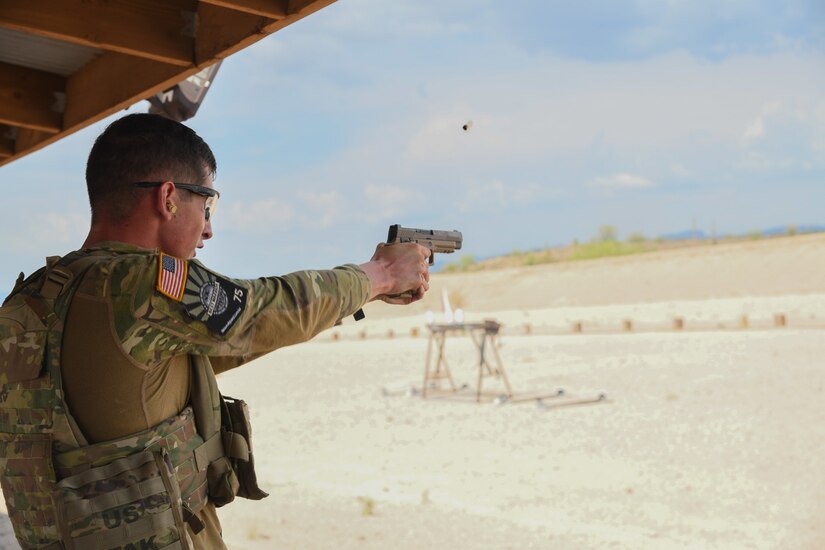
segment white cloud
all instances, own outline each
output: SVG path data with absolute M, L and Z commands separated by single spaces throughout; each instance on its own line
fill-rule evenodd
M 740 149 L 743 140 L 758 141 L 772 126 L 767 123 L 794 105 L 810 114 L 825 78 L 816 75 L 823 56 L 792 56 L 786 55 L 730 57 L 719 63 L 708 63 L 681 52 L 644 60 L 604 65 L 549 57 L 536 58 L 529 69 L 501 69 L 493 80 L 484 74 L 445 75 L 427 82 L 429 100 L 411 104 L 401 118 L 393 120 L 393 131 L 407 136 L 404 159 L 433 166 L 482 166 L 521 163 L 592 154 L 594 145 L 610 151 L 618 158 L 629 154 L 650 156 L 652 151 L 668 150 L 678 155 L 680 151 L 698 146 L 716 152 Z M 397 97 L 392 84 L 374 91 L 377 97 Z M 464 133 L 460 126 L 468 119 L 475 121 L 472 130 Z M 812 125 L 810 115 L 807 122 L 800 118 L 798 123 Z
M 332 225 L 342 218 L 346 210 L 346 206 L 342 197 L 336 190 L 331 191 L 299 192 L 297 196 L 307 203 L 310 209 L 302 218 L 302 223 L 311 226 L 321 226 L 326 227 Z
M 693 175 L 692 171 L 687 167 L 681 163 L 676 162 L 670 166 L 670 173 L 674 176 L 678 178 L 685 178 L 689 177 Z
M 269 232 L 286 228 L 294 221 L 294 214 L 291 205 L 278 199 L 267 199 L 258 201 L 250 202 L 237 201 L 227 206 L 226 219 L 225 223 L 228 228 L 251 232 Z M 223 215 L 218 210 L 218 216 Z
M 485 183 L 471 184 L 467 186 L 464 193 L 458 200 L 458 209 L 462 212 L 476 212 L 496 210 L 527 204 L 555 194 L 555 190 L 545 188 L 533 183 L 521 183 L 517 184 L 507 183 L 501 180 L 493 180 Z
M 64 246 L 78 246 L 84 239 L 87 233 L 89 225 L 89 215 L 85 213 L 74 213 L 42 215 L 37 217 L 33 225 L 38 228 L 33 232 L 29 230 L 26 234 L 43 243 L 57 243 Z
M 761 113 L 748 125 L 743 134 L 743 139 L 746 144 L 750 144 L 765 137 L 767 133 L 765 125 L 767 119 L 781 114 L 783 110 L 783 106 L 781 102 L 775 101 L 770 101 L 762 106 Z
M 597 177 L 593 180 L 592 184 L 598 187 L 614 189 L 627 188 L 646 188 L 655 185 L 651 181 L 643 177 L 627 173 L 620 173 L 605 177 Z
M 367 184 L 364 188 L 364 194 L 370 206 L 369 211 L 369 215 L 373 218 L 383 220 L 391 218 L 406 210 L 410 201 L 413 197 L 413 194 L 409 188 L 392 185 L 387 185 Z
M 743 136 L 744 142 L 749 143 L 758 140 L 766 135 L 764 120 L 763 116 L 759 116 L 746 128 Z

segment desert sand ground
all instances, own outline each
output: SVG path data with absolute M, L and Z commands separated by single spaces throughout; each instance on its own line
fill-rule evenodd
M 602 549 L 825 549 L 825 406 L 825 234 L 600 260 L 468 274 L 434 274 L 429 298 L 409 309 L 370 303 L 364 322 L 349 321 L 306 344 L 284 349 L 219 378 L 223 393 L 246 399 L 252 410 L 259 481 L 272 495 L 261 502 L 239 501 L 219 511 L 231 549 Z M 503 323 L 499 352 L 516 395 L 565 389 L 565 396 L 517 403 L 477 403 L 459 396 L 471 394 L 477 380 L 476 351 L 467 335 L 450 336 L 445 350 L 456 382 L 469 385 L 456 398 L 419 396 L 427 347 L 426 310 L 439 321 L 442 288 L 463 307 L 468 322 L 492 317 Z M 504 390 L 500 380 L 485 378 L 484 388 L 495 394 Z M 576 405 L 574 399 L 593 397 L 603 391 L 607 400 Z M 674 330 L 673 318 L 683 318 L 684 330 Z M 785 327 L 776 327 L 777 314 L 785 316 Z M 631 320 L 633 331 L 624 331 L 624 320 Z M 570 330 L 581 322 L 582 333 Z

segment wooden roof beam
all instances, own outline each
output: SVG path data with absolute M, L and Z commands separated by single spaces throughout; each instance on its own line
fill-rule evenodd
M 196 67 L 183 71 L 179 67 L 114 52 L 110 52 L 93 60 L 79 71 L 69 77 L 66 87 L 66 109 L 64 115 L 64 125 L 66 132 L 70 133 L 87 125 L 128 107 L 134 103 L 171 87 L 181 80 L 199 71 Z
M 321 1 L 319 0 L 289 0 L 288 11 L 289 14 L 299 14 L 303 17 L 319 10 L 331 4 L 334 0 Z M 307 10 L 308 6 L 312 9 Z
M 201 0 L 201 2 L 224 8 L 230 9 L 275 20 L 279 20 L 285 18 L 288 14 L 288 7 L 289 0 Z
M 61 90 L 65 89 L 65 108 L 60 133 L 45 133 L 61 126 L 53 122 L 48 128 L 29 124 L 27 129 L 19 127 L 13 156 L 9 157 L 0 156 L 0 166 L 35 151 L 72 133 L 126 108 L 139 101 L 167 89 L 204 68 L 258 41 L 266 35 L 285 27 L 332 3 L 336 0 L 289 0 L 287 16 L 279 20 L 208 4 L 202 1 L 198 5 L 198 34 L 195 64 L 183 67 L 117 52 L 110 51 L 94 59 L 67 79 L 39 71 L 20 69 L 60 79 Z M 0 123 L 6 122 L 14 126 L 20 126 L 15 120 L 5 121 L 2 116 L 6 110 L 19 115 L 15 108 L 4 107 L 4 93 L 15 91 L 7 85 L 18 83 L 14 76 L 4 76 L 4 66 L 0 63 Z M 107 4 L 131 3 L 126 0 L 107 0 Z M 1 0 L 5 3 L 19 0 Z M 84 0 L 95 3 L 102 0 Z M 177 3 L 184 0 L 169 0 Z M 66 0 L 73 3 L 79 0 Z
M 42 143 L 57 137 L 53 134 L 25 128 L 21 128 L 17 130 L 17 135 L 14 147 L 14 154 L 16 155 L 26 151 L 32 150 Z
M 193 0 L 142 0 L 138 2 L 116 1 L 60 0 L 3 0 L 0 4 L 0 26 L 64 41 L 127 54 L 184 67 L 192 65 L 194 53 L 194 36 L 196 28 Z
M 10 126 L 0 124 L 0 159 L 11 157 L 14 153 L 14 145 L 15 143 L 11 136 L 13 135 L 14 131 Z
M 286 18 L 276 19 L 228 9 L 211 2 L 200 2 L 198 9 L 198 32 L 196 44 L 196 64 L 205 65 L 228 56 L 258 41 L 264 36 L 275 32 L 333 3 L 336 0 L 288 0 Z M 242 0 L 233 0 L 234 5 Z
M 62 128 L 62 116 L 66 78 L 42 71 L 4 63 L 0 63 L 0 123 L 20 128 L 26 128 L 52 134 L 60 132 Z
M 66 97 L 63 118 L 63 130 L 59 133 L 44 133 L 29 125 L 29 129 L 18 128 L 13 158 L 33 152 L 74 132 L 123 109 L 146 97 L 171 87 L 181 79 L 196 73 L 199 69 L 194 67 L 182 72 L 180 67 L 114 52 L 110 52 L 93 60 L 65 82 Z M 0 109 L 5 105 L 2 99 L 2 76 L 0 76 Z M 0 157 L 0 166 L 14 159 Z M 0 122 L 10 122 L 4 120 L 0 111 Z M 11 120 L 11 125 L 17 125 Z

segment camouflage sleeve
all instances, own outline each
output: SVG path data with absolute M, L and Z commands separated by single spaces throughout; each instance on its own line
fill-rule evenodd
M 371 289 L 368 276 L 356 265 L 344 265 L 331 270 L 301 271 L 282 276 L 245 280 L 226 278 L 209 270 L 197 261 L 179 261 L 186 272 L 181 281 L 165 281 L 164 257 L 155 257 L 138 274 L 133 266 L 115 267 L 109 277 L 115 330 L 125 351 L 140 364 L 150 365 L 170 356 L 185 353 L 211 356 L 217 371 L 222 371 L 279 348 L 308 340 L 359 309 L 368 299 Z

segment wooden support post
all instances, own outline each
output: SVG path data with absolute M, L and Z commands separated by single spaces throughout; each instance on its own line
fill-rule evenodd
M 583 331 L 583 327 L 581 322 L 575 322 L 572 327 L 572 331 L 575 333 L 582 333 Z
M 504 368 L 503 363 L 498 352 L 497 340 L 495 339 L 495 335 L 491 335 L 491 347 L 496 360 L 497 366 L 496 368 L 497 372 L 501 377 L 506 389 L 506 394 L 508 398 L 512 398 L 513 394 L 509 381 Z
M 623 328 L 625 332 L 632 332 L 633 330 L 633 324 L 632 320 L 626 318 L 623 322 Z
M 680 317 L 677 317 L 673 319 L 673 329 L 678 331 L 679 330 L 683 330 L 684 328 L 684 319 Z
M 433 345 L 433 341 L 436 337 L 436 333 L 431 331 L 428 341 L 428 346 L 426 358 L 425 363 L 425 370 L 423 382 L 422 387 L 422 398 L 426 398 L 427 394 L 429 380 L 429 376 L 431 360 L 431 354 Z
M 455 392 L 456 388 L 447 362 L 444 350 L 445 346 L 447 333 L 446 330 L 436 330 L 431 327 L 431 333 L 428 346 L 424 378 L 422 389 L 422 398 L 426 398 L 428 388 L 430 381 L 438 382 L 442 379 L 447 379 L 453 392 Z M 433 349 L 433 341 L 436 345 L 438 355 L 435 362 L 435 367 L 432 373 L 430 368 Z
M 740 328 L 745 329 L 749 328 L 749 320 L 748 316 L 743 314 L 740 318 L 739 325 Z
M 496 375 L 500 377 L 505 387 L 507 399 L 512 398 L 512 391 L 502 362 L 497 350 L 497 344 L 496 337 L 500 329 L 500 324 L 494 320 L 485 320 L 478 341 L 476 338 L 475 331 L 471 329 L 471 335 L 478 350 L 479 363 L 478 361 L 477 402 L 480 402 L 483 377 Z M 491 352 L 495 359 L 495 366 L 490 363 L 489 359 Z
M 786 314 L 775 314 L 774 317 L 774 323 L 776 327 L 782 328 L 787 326 L 787 319 L 785 315 Z

